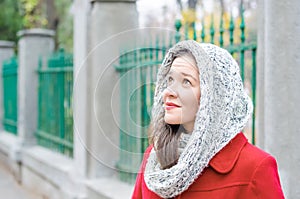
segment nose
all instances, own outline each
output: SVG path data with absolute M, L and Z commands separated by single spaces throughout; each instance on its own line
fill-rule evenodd
M 178 96 L 178 94 L 175 89 L 169 86 L 170 87 L 168 87 L 164 90 L 163 95 L 164 100 L 165 102 L 166 98 L 171 98 L 169 97 L 173 98 L 177 98 Z

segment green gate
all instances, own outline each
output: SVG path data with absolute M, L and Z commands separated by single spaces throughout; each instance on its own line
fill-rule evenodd
M 43 67 L 40 61 L 38 72 L 39 83 L 38 88 L 38 126 L 36 134 L 38 144 L 42 146 L 66 155 L 72 157 L 73 155 L 73 111 L 72 107 L 73 75 L 73 57 L 71 54 L 67 54 L 61 49 L 60 51 L 54 54 L 48 59 L 47 66 Z
M 4 129 L 8 132 L 15 134 L 17 134 L 17 118 L 18 113 L 17 104 L 17 92 L 18 66 L 17 57 L 13 57 L 3 62 L 3 68 L 2 72 L 3 82 L 3 98 L 4 112 L 3 123 Z
M 223 16 L 220 17 L 218 32 L 216 31 L 213 16 L 208 28 L 202 21 L 202 28 L 199 32 L 195 28 L 195 24 L 185 24 L 183 27 L 180 21 L 176 21 L 175 25 L 176 29 L 176 33 L 168 38 L 172 38 L 167 42 L 163 37 L 160 41 L 158 38 L 154 42 L 149 41 L 147 46 L 138 47 L 134 50 L 122 52 L 119 58 L 119 63 L 116 69 L 120 75 L 120 157 L 117 166 L 119 170 L 121 180 L 131 183 L 135 182 L 136 174 L 139 168 L 143 153 L 148 145 L 147 134 L 150 118 L 154 92 L 156 75 L 157 70 L 162 61 L 167 50 L 177 42 L 183 39 L 193 39 L 200 42 L 207 42 L 215 44 L 225 48 L 230 52 L 240 65 L 241 75 L 247 90 L 252 98 L 255 107 L 256 74 L 256 42 L 252 43 L 246 42 L 245 33 L 245 24 L 243 15 L 239 18 L 240 22 L 238 29 L 236 28 L 232 17 L 230 18 L 229 27 L 225 28 Z M 252 120 L 244 130 L 250 140 L 255 145 L 255 108 L 254 109 Z M 239 34 L 239 41 L 235 41 L 235 34 Z

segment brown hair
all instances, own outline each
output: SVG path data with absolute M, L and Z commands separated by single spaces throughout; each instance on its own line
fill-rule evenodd
M 152 119 L 149 129 L 149 143 L 154 144 L 155 152 L 156 150 L 156 155 L 161 167 L 161 169 L 166 169 L 176 165 L 179 157 L 178 149 L 179 141 L 181 133 L 185 131 L 185 130 L 182 125 L 178 124 L 176 125 L 166 124 L 163 118 L 160 118 L 164 121 L 153 121 Z M 173 62 L 177 57 L 187 57 L 191 58 L 195 60 L 194 56 L 192 54 L 189 50 L 185 49 L 184 49 L 177 52 L 176 53 L 173 58 Z M 157 122 L 161 122 L 164 124 L 163 127 L 153 124 Z

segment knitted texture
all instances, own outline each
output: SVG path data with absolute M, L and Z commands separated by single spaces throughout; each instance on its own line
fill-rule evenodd
M 208 165 L 211 159 L 239 133 L 245 126 L 252 112 L 253 107 L 252 102 L 244 90 L 239 70 L 239 66 L 230 54 L 225 50 L 212 44 L 201 44 L 195 41 L 190 40 L 180 42 L 169 50 L 158 72 L 157 81 L 152 112 L 153 124 L 164 129 L 165 124 L 164 119 L 163 92 L 167 87 L 167 81 L 166 77 L 174 59 L 174 55 L 178 50 L 187 49 L 194 55 L 199 70 L 200 88 L 201 95 L 200 100 L 200 105 L 196 117 L 193 131 L 184 148 L 181 152 L 177 164 L 168 169 L 162 170 L 157 159 L 154 148 L 151 152 L 147 161 L 144 176 L 145 181 L 148 188 L 163 198 L 172 198 L 184 192 L 195 180 Z

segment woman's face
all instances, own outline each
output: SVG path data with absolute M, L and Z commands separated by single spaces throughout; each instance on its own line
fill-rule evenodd
M 200 89 L 199 72 L 194 59 L 189 56 L 182 56 L 176 58 L 173 62 L 171 66 L 170 70 L 167 76 L 168 86 L 163 93 L 163 99 L 164 103 L 165 113 L 164 119 L 166 123 L 171 124 L 182 124 L 188 132 L 192 132 L 193 130 L 195 118 L 199 107 L 200 95 Z

